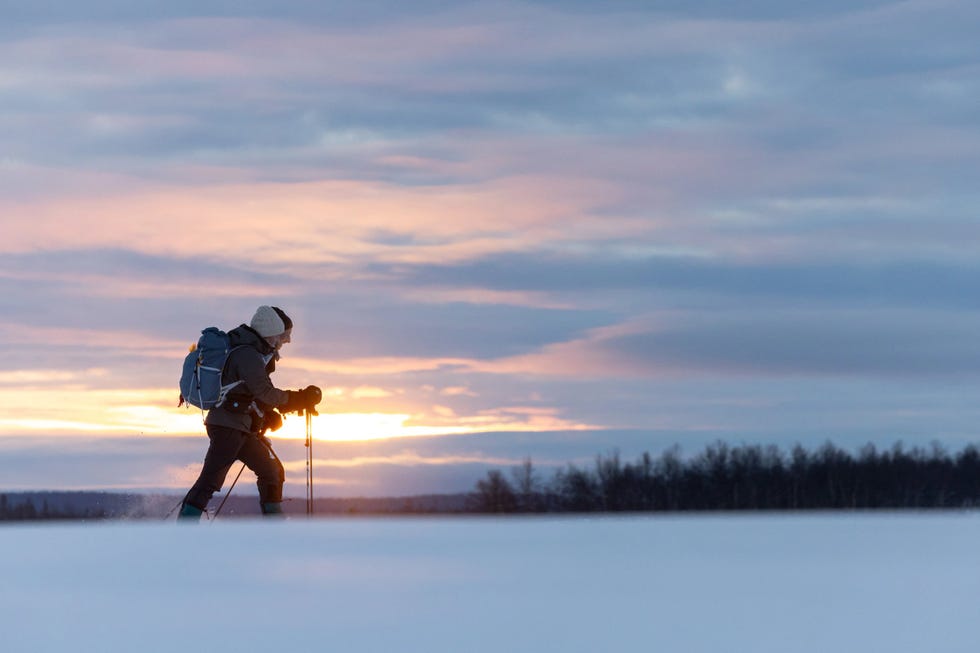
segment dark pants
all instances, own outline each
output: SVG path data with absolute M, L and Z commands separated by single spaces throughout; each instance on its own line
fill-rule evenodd
M 260 503 L 282 503 L 282 491 L 285 475 L 283 466 L 266 440 L 254 433 L 249 433 L 226 427 L 208 425 L 207 430 L 210 443 L 199 477 L 185 497 L 184 502 L 205 511 L 214 493 L 220 490 L 232 465 L 237 460 L 244 462 L 246 466 L 256 474 Z

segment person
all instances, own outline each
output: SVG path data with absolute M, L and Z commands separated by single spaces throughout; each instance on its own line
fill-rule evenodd
M 266 430 L 276 430 L 282 423 L 281 413 L 297 411 L 314 411 L 322 396 L 320 389 L 313 385 L 297 391 L 282 390 L 275 387 L 270 377 L 280 356 L 281 348 L 291 341 L 292 321 L 281 308 L 265 305 L 258 308 L 248 325 L 243 324 L 228 333 L 231 348 L 222 375 L 222 385 L 242 381 L 229 391 L 223 402 L 209 411 L 205 420 L 206 429 L 210 442 L 199 477 L 183 499 L 178 518 L 182 520 L 199 520 L 213 495 L 220 490 L 232 465 L 238 459 L 256 474 L 262 515 L 282 515 L 282 490 L 285 479 L 284 469 L 265 434 Z

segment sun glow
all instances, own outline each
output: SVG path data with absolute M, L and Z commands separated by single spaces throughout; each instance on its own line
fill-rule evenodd
M 205 432 L 203 411 L 192 408 L 174 408 L 174 392 L 168 389 L 95 390 L 82 387 L 64 387 L 56 389 L 6 389 L 0 396 L 0 435 L 98 435 L 107 437 L 154 436 L 202 436 Z M 431 405 L 421 411 L 393 410 L 357 411 L 353 401 L 352 410 L 333 412 L 325 411 L 311 421 L 313 438 L 324 441 L 360 441 L 505 431 L 587 430 L 595 427 L 563 419 L 553 408 L 512 406 L 480 411 L 475 414 L 459 414 L 449 406 Z M 285 417 L 283 427 L 269 436 L 274 438 L 305 439 L 305 417 L 291 414 Z M 359 387 L 346 394 L 368 396 L 369 400 L 385 397 L 378 388 Z
M 498 431 L 541 431 L 558 429 L 575 430 L 586 430 L 594 427 L 569 423 L 553 419 L 541 419 L 537 416 L 523 420 L 504 419 L 499 416 L 485 416 L 455 419 L 449 422 L 401 413 L 343 413 L 339 414 L 319 414 L 310 422 L 313 439 L 327 441 L 365 441 L 382 439 L 482 433 Z M 272 437 L 305 439 L 305 417 L 287 416 L 282 427 Z
M 405 425 L 411 416 L 407 414 L 367 413 L 344 413 L 340 414 L 321 414 L 314 417 L 311 423 L 311 433 L 316 440 L 338 441 L 370 440 L 421 434 L 411 433 Z M 290 438 L 305 438 L 305 418 L 301 416 L 289 415 L 285 418 L 283 428 L 275 433 L 275 437 Z
M 486 417 L 476 418 L 462 418 L 452 423 L 426 424 L 416 416 L 402 413 L 343 413 L 339 414 L 321 414 L 314 417 L 311 423 L 312 437 L 322 441 L 362 441 L 395 438 L 432 436 L 500 431 L 540 431 L 556 429 L 584 430 L 592 427 L 547 419 L 533 419 L 517 421 Z M 206 432 L 200 411 L 175 412 L 155 406 L 129 406 L 110 410 L 101 415 L 82 415 L 77 419 L 45 417 L 8 418 L 0 419 L 0 433 L 43 433 L 47 435 L 67 435 L 82 433 L 123 436 L 135 435 L 156 436 L 200 436 Z M 268 435 L 274 438 L 305 439 L 305 417 L 287 414 L 282 428 Z

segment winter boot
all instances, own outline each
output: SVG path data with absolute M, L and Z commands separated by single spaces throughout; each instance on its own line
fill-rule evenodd
M 178 514 L 178 521 L 199 521 L 203 511 L 202 509 L 187 503 L 183 503 L 180 511 Z
M 263 516 L 274 517 L 283 517 L 285 516 L 283 511 L 281 502 L 262 502 L 260 505 Z

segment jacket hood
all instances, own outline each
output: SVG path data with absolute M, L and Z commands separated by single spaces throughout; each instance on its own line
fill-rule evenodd
M 242 324 L 228 332 L 229 342 L 232 347 L 243 346 L 249 346 L 254 348 L 264 356 L 271 354 L 275 352 L 274 348 L 255 330 L 246 324 Z

